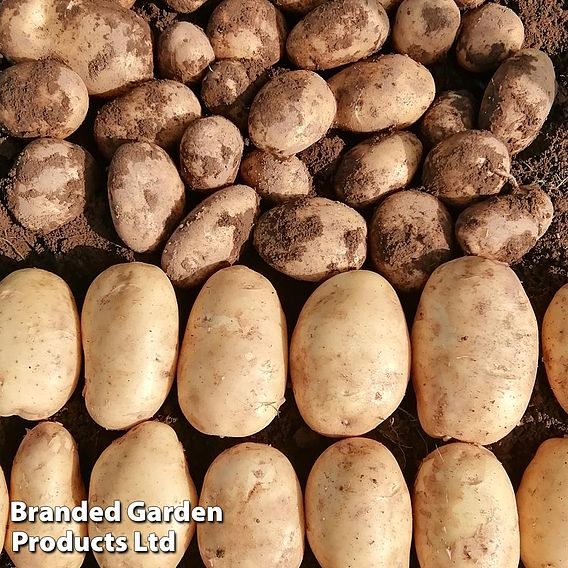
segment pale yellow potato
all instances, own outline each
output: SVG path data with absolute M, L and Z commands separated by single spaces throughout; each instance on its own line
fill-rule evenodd
M 0 552 L 3 550 L 9 515 L 9 497 L 7 485 L 3 469 L 0 466 Z
M 224 523 L 204 523 L 198 525 L 197 534 L 200 553 L 205 566 L 219 568 L 257 568 L 262 567 L 299 568 L 304 554 L 304 514 L 301 488 L 293 466 L 283 454 L 274 448 L 265 444 L 243 443 L 226 450 L 215 459 L 205 475 L 200 501 L 201 507 L 220 506 L 224 514 Z
M 67 284 L 59 276 L 40 269 L 22 269 L 12 273 L 0 282 L 0 380 L 0 416 L 17 415 L 27 420 L 40 420 L 48 418 L 60 410 L 68 401 L 76 387 L 81 367 L 81 338 L 78 312 L 74 298 Z
M 418 416 L 423 429 L 432 437 L 457 440 L 487 445 L 498 441 L 511 432 L 521 419 L 528 405 L 535 381 L 539 355 L 538 330 L 535 314 L 519 279 L 506 264 L 471 256 L 457 259 L 440 266 L 430 277 L 422 294 L 412 329 L 412 377 L 417 399 Z
M 520 551 L 518 515 L 514 491 L 506 471 L 492 452 L 478 445 L 462 443 L 453 443 L 438 448 L 425 458 L 418 471 L 413 493 L 414 535 L 416 549 L 421 568 L 518 568 Z
M 157 266 L 136 262 L 115 265 L 107 269 L 96 278 L 87 291 L 81 317 L 85 358 L 85 383 L 84 394 L 86 407 L 93 420 L 106 429 L 117 430 L 126 429 L 153 416 L 163 404 L 174 380 L 178 350 L 179 318 L 177 300 L 173 288 L 166 275 Z
M 11 475 L 10 492 L 12 501 L 24 501 L 28 507 L 66 507 L 71 509 L 80 505 L 82 500 L 86 500 L 86 493 L 79 465 L 79 456 L 77 446 L 72 436 L 61 424 L 54 422 L 43 422 L 27 432 L 14 459 Z M 66 523 L 25 522 L 10 522 L 6 536 L 6 551 L 17 568 L 79 568 L 83 563 L 86 554 L 81 552 L 64 553 L 56 550 L 50 553 L 39 550 L 32 552 L 25 546 L 15 552 L 12 545 L 13 533 L 19 531 L 26 533 L 30 537 L 51 537 L 55 539 L 65 536 L 67 531 L 72 531 L 76 538 L 87 536 L 87 524 L 73 521 Z
M 188 500 L 192 508 L 196 506 L 198 497 L 194 483 L 191 477 L 183 447 L 173 429 L 165 423 L 149 421 L 134 427 L 104 450 L 92 470 L 89 489 L 89 507 L 108 507 L 118 500 L 122 503 L 123 511 L 122 519 L 120 523 L 104 521 L 99 523 L 90 521 L 88 529 L 90 538 L 111 533 L 116 536 L 123 535 L 133 544 L 135 530 L 141 532 L 144 543 L 151 532 L 161 538 L 173 530 L 176 536 L 176 549 L 174 553 L 155 553 L 143 554 L 135 552 L 131 546 L 128 552 L 120 554 L 106 552 L 94 554 L 100 568 L 177 568 L 195 532 L 195 523 L 181 523 L 175 520 L 160 522 L 134 522 L 126 515 L 126 507 L 136 501 L 143 501 L 148 506 L 162 507 L 183 505 Z
M 383 277 L 373 272 L 361 270 L 336 275 L 319 286 L 304 305 L 293 333 L 290 349 L 290 370 L 295 399 L 301 415 L 310 428 L 326 436 L 339 437 L 363 435 L 373 429 L 390 416 L 402 401 L 408 384 L 410 371 L 410 341 L 404 313 L 395 291 Z
M 327 449 L 316 461 L 310 473 L 306 487 L 305 503 L 307 535 L 310 546 L 322 568 L 408 568 L 412 535 L 412 515 L 409 491 L 397 461 L 389 450 L 378 442 L 364 438 L 350 438 L 338 442 Z

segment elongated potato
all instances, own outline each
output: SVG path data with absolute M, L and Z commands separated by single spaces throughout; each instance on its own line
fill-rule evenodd
M 41 420 L 50 417 L 62 408 L 70 398 L 77 384 L 81 365 L 81 342 L 79 320 L 75 301 L 67 284 L 57 275 L 38 269 L 23 269 L 12 273 L 0 282 L 0 378 L 0 416 L 18 415 L 27 420 Z
M 3 469 L 0 466 L 0 551 L 2 551 L 4 547 L 5 538 L 9 515 L 9 495 L 6 480 Z
M 409 491 L 397 461 L 388 449 L 377 441 L 363 438 L 351 438 L 337 442 L 327 449 L 316 461 L 310 473 L 306 487 L 306 524 L 309 543 L 322 568 L 345 568 L 349 566 L 360 568 L 405 568 L 409 566 L 412 531 L 412 515 Z
M 502 465 L 490 451 L 480 446 L 462 443 L 453 443 L 438 448 L 426 457 L 419 468 L 413 494 L 414 530 L 414 539 L 421 568 L 467 568 L 474 566 L 481 568 L 518 568 L 520 551 L 518 515 L 514 491 L 509 478 Z
M 486 445 L 498 441 L 511 432 L 521 419 L 527 407 L 535 381 L 538 362 L 538 329 L 534 312 L 518 278 L 507 265 L 478 257 L 463 257 L 442 265 L 432 274 L 422 294 L 412 329 L 412 375 L 421 425 L 428 435 L 437 438 L 449 438 Z
M 115 430 L 126 429 L 153 416 L 164 402 L 174 379 L 177 360 L 179 317 L 176 296 L 169 280 L 159 268 L 152 265 L 137 262 L 112 266 L 97 277 L 88 289 L 82 312 L 83 345 L 85 356 L 85 383 L 84 396 L 87 409 L 93 420 L 105 428 Z

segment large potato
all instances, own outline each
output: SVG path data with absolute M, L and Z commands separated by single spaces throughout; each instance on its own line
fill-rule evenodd
M 426 457 L 419 468 L 413 494 L 414 534 L 416 549 L 421 568 L 468 568 L 472 566 L 479 568 L 518 568 L 520 547 L 519 538 L 519 527 L 515 494 L 509 478 L 502 465 L 490 451 L 480 446 L 462 443 L 453 443 L 438 448 Z
M 327 449 L 316 461 L 310 473 L 306 487 L 306 523 L 308 540 L 321 568 L 400 568 L 409 567 L 412 532 L 412 515 L 409 491 L 397 461 L 388 449 L 377 441 L 363 438 L 350 438 L 338 442 Z
M 389 417 L 399 405 L 405 393 L 410 374 L 410 345 L 405 317 L 396 293 L 385 279 L 373 272 L 361 270 L 336 275 L 319 286 L 304 305 L 293 333 L 290 351 L 290 369 L 295 398 L 302 417 L 311 429 L 330 437 L 358 436 L 367 433 Z
M 68 285 L 57 275 L 38 269 L 24 269 L 13 272 L 0 282 L 0 382 L 0 416 L 18 415 L 27 420 L 40 420 L 48 418 L 60 410 L 70 398 L 77 384 L 81 366 L 81 343 L 79 319 L 76 304 Z
M 153 416 L 164 402 L 174 379 L 177 360 L 179 317 L 176 297 L 173 289 L 165 274 L 156 266 L 137 262 L 114 265 L 99 275 L 90 286 L 85 299 L 81 317 L 85 358 L 85 383 L 84 396 L 87 409 L 93 420 L 105 428 L 115 430 L 126 429 Z
M 286 457 L 276 449 L 264 444 L 244 443 L 233 447 L 219 455 L 208 469 L 204 481 L 200 501 L 201 507 L 218 506 L 224 510 L 224 523 L 203 523 L 198 526 L 198 545 L 205 566 L 219 568 L 257 568 L 262 567 L 299 568 L 304 554 L 304 515 L 301 489 L 294 469 Z
M 422 294 L 412 329 L 412 375 L 421 425 L 428 435 L 437 438 L 449 438 L 486 445 L 498 441 L 511 432 L 521 419 L 527 407 L 535 381 L 539 355 L 537 322 L 529 301 L 516 275 L 507 265 L 478 257 L 463 257 L 442 265 L 432 274 Z
M 9 507 L 10 509 L 8 489 L 5 476 L 2 467 L 0 467 L 0 553 L 4 547 L 5 538 L 9 515 Z

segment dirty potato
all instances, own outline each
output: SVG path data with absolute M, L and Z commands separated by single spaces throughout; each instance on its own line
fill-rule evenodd
M 289 12 L 302 15 L 306 14 L 311 11 L 318 6 L 324 3 L 327 0 L 274 0 L 274 4 L 283 10 Z
M 201 7 L 208 0 L 165 0 L 166 5 L 177 12 L 182 13 L 191 13 L 195 11 Z

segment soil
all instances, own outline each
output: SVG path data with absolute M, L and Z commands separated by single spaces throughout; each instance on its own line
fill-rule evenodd
M 527 28 L 526 46 L 545 49 L 554 59 L 559 85 L 558 99 L 538 139 L 514 160 L 513 173 L 520 184 L 540 183 L 553 199 L 557 211 L 552 226 L 531 252 L 514 267 L 525 287 L 540 321 L 553 294 L 568 281 L 568 11 L 563 0 L 501 0 L 520 14 Z M 40 267 L 57 273 L 70 284 L 80 308 L 88 286 L 98 274 L 114 263 L 136 260 L 158 263 L 158 255 L 136 255 L 121 243 L 112 225 L 105 188 L 101 187 L 91 198 L 84 214 L 74 221 L 46 236 L 40 236 L 20 227 L 6 209 L 4 192 L 0 190 L 0 279 L 15 269 L 31 266 Z M 568 435 L 568 418 L 554 399 L 541 366 L 529 408 L 516 430 L 491 448 L 503 463 L 516 488 L 525 468 L 540 443 L 550 437 Z M 256 441 L 270 443 L 284 452 L 292 462 L 303 484 L 315 459 L 332 441 L 315 434 L 303 423 L 289 389 L 279 416 L 267 429 L 252 438 Z M 421 460 L 441 443 L 426 436 L 419 426 L 413 392 L 411 388 L 399 409 L 369 436 L 386 444 L 395 455 L 410 486 Z M 174 389 L 156 418 L 172 425 L 185 446 L 193 477 L 200 488 L 207 467 L 220 452 L 242 440 L 207 437 L 195 431 L 181 415 Z M 72 399 L 53 419 L 65 424 L 78 442 L 85 481 L 102 450 L 121 433 L 104 431 L 91 420 L 85 409 L 79 385 Z M 355 136 L 332 133 L 325 140 L 300 155 L 316 178 L 315 187 L 319 195 L 329 195 L 331 178 L 339 156 L 359 139 Z M 294 281 L 270 269 L 250 247 L 243 253 L 242 262 L 268 277 L 279 292 L 291 331 L 305 300 L 317 285 Z M 460 70 L 452 58 L 432 68 L 439 90 L 466 88 L 479 98 L 490 77 L 486 75 L 474 77 Z M 150 23 L 156 32 L 175 19 L 190 20 L 203 27 L 217 0 L 208 1 L 194 16 L 176 15 L 157 1 L 138 0 L 136 8 Z M 17 417 L 0 419 L 0 462 L 8 478 L 15 453 L 25 433 L 33 424 Z M 105 166 L 92 141 L 92 126 L 97 106 L 95 102 L 84 126 L 71 139 L 94 153 L 103 171 Z M 0 177 L 5 176 L 12 160 L 21 146 L 0 138 Z M 183 325 L 196 295 L 196 291 L 178 291 Z M 201 566 L 195 537 L 189 551 L 180 566 L 197 568 Z M 404 308 L 410 323 L 416 308 L 417 295 L 403 297 Z M 302 568 L 318 568 L 308 548 Z M 96 568 L 95 559 L 88 555 L 84 568 Z M 188 195 L 189 207 L 194 206 L 202 196 Z M 13 567 L 4 553 L 0 568 Z M 419 567 L 413 556 L 411 568 Z M 0 59 L 0 69 L 7 64 Z

